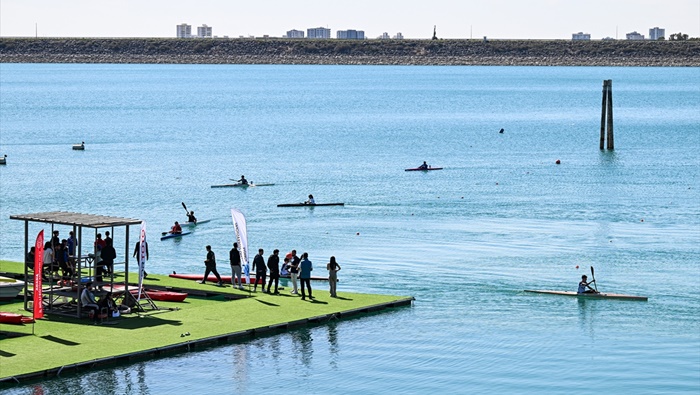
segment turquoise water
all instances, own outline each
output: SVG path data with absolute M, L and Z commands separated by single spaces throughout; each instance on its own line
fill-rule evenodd
M 150 243 L 149 273 L 201 272 L 207 243 L 222 260 L 218 268 L 228 273 L 224 258 L 233 238 L 229 208 L 238 208 L 247 215 L 250 248 L 308 251 L 318 269 L 334 254 L 341 266 L 339 291 L 412 295 L 414 306 L 186 354 L 15 387 L 7 393 L 260 393 L 274 391 L 289 393 L 697 393 L 700 389 L 700 293 L 696 290 L 700 265 L 700 68 L 257 66 L 89 65 L 0 65 L 0 70 L 0 154 L 7 154 L 8 165 L 0 167 L 0 259 L 22 260 L 23 223 L 8 219 L 13 214 L 62 210 L 138 218 L 147 221 Z M 524 294 L 523 289 L 573 289 L 593 265 L 600 290 L 649 296 L 649 302 L 590 300 Z M 613 79 L 616 151 L 602 153 L 598 148 L 602 80 Z M 176 220 L 185 220 L 181 201 L 210 223 L 179 240 L 158 241 L 157 236 Z M 310 192 L 321 202 L 346 202 L 345 207 L 277 208 L 277 204 L 303 201 Z M 276 185 L 249 189 L 211 189 L 243 174 L 251 181 Z M 425 161 L 444 170 L 425 173 L 402 171 Z M 115 237 L 120 258 L 124 250 L 123 234 Z M 85 140 L 86 151 L 71 151 L 71 145 Z

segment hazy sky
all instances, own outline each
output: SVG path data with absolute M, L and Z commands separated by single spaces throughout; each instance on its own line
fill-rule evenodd
M 176 24 L 187 23 L 193 26 L 193 34 L 202 23 L 212 26 L 214 35 L 234 37 L 250 35 L 280 37 L 288 30 L 323 26 L 331 29 L 332 38 L 337 30 L 351 29 L 364 30 L 367 38 L 374 38 L 387 31 L 391 36 L 401 31 L 405 38 L 430 38 L 435 24 L 439 38 L 477 38 L 485 36 L 496 38 L 570 39 L 573 32 L 590 33 L 593 39 L 612 37 L 624 38 L 626 33 L 636 31 L 647 36 L 649 28 L 657 26 L 666 29 L 666 35 L 681 32 L 700 38 L 700 0 L 420 0 L 124 0 L 0 0 L 0 36 L 35 36 L 35 24 L 40 37 L 175 37 Z

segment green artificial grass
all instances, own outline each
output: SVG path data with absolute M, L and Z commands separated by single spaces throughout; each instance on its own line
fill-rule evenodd
M 90 319 L 69 318 L 51 314 L 33 324 L 19 325 L 0 324 L 0 381 L 13 377 L 48 371 L 69 365 L 147 351 L 169 346 L 322 316 L 397 302 L 407 298 L 399 296 L 377 295 L 339 292 L 338 298 L 330 298 L 327 284 L 316 282 L 313 292 L 316 299 L 303 301 L 285 289 L 277 295 L 234 289 L 230 286 L 218 287 L 211 283 L 203 284 L 149 273 L 144 286 L 174 287 L 180 289 L 204 290 L 221 295 L 207 297 L 189 296 L 183 303 L 155 301 L 161 310 L 106 319 L 102 324 L 94 325 Z M 23 310 L 23 302 L 0 303 L 0 311 L 18 313 L 31 316 L 31 312 Z M 22 263 L 0 261 L 0 272 L 17 273 L 23 272 Z M 130 284 L 139 278 L 134 274 L 130 274 Z M 226 294 L 240 296 L 235 299 L 225 298 Z

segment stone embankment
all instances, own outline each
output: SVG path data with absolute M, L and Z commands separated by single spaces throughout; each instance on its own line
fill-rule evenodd
M 256 39 L 178 39 L 156 38 L 131 39 L 69 38 L 0 38 L 0 63 L 129 63 L 152 64 L 312 64 L 335 65 L 493 65 L 540 66 L 700 66 L 700 41 L 634 41 L 620 40 L 598 41 L 542 40 L 399 40 L 362 40 Z

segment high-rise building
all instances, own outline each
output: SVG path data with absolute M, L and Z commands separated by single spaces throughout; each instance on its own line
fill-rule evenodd
M 402 33 L 400 32 L 398 32 L 391 38 L 395 39 L 400 40 L 404 39 L 404 37 Z
M 581 32 L 577 32 L 579 33 L 573 33 L 572 36 L 572 40 L 584 40 L 589 41 L 591 37 L 590 38 L 590 34 Z
M 197 27 L 197 37 L 202 38 L 211 38 L 212 36 L 212 27 L 208 26 L 205 24 L 201 25 L 203 26 Z
M 629 40 L 644 40 L 644 35 L 641 34 L 635 31 L 626 34 L 626 39 Z
M 665 29 L 659 28 L 660 27 L 649 28 L 649 39 L 652 40 L 658 40 L 662 38 L 665 38 Z
M 355 30 L 349 29 L 351 30 L 338 30 L 337 33 L 337 39 L 355 39 L 364 40 L 364 31 L 359 30 Z
M 295 29 L 286 32 L 286 38 L 304 38 L 305 36 L 304 32 L 299 30 L 293 30 Z
M 390 37 L 388 33 L 386 32 L 384 32 L 383 34 L 376 38 L 381 39 L 389 39 Z
M 184 23 L 181 24 L 176 26 L 176 37 L 179 38 L 190 38 L 192 37 L 191 32 L 191 25 Z
M 311 28 L 307 29 L 307 38 L 312 39 L 318 38 L 323 39 L 330 39 L 330 29 L 321 27 L 317 27 L 319 28 Z

